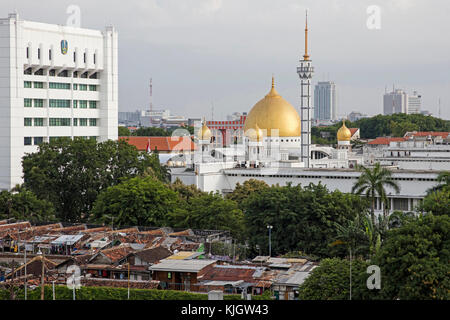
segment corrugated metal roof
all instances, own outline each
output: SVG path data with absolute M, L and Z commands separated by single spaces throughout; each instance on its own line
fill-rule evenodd
M 60 244 L 67 245 L 72 245 L 79 241 L 83 236 L 84 235 L 62 235 L 50 243 L 52 244 L 56 244 L 56 245 Z
M 208 266 L 217 262 L 216 260 L 169 260 L 165 259 L 160 261 L 160 263 L 154 265 L 148 268 L 153 271 L 187 272 L 198 272 L 207 266 Z

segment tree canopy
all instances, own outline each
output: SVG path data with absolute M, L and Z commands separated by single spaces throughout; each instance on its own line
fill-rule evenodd
M 39 222 L 43 221 L 48 222 L 55 221 L 55 211 L 52 203 L 45 200 L 38 199 L 34 193 L 22 187 L 17 187 L 10 191 L 0 191 L 0 219 L 6 219 L 13 218 L 17 220 L 28 220 L 32 222 Z
M 94 204 L 91 216 L 90 221 L 98 223 L 113 224 L 118 227 L 129 226 L 165 226 L 167 222 L 167 216 L 178 206 L 178 198 L 176 193 L 154 177 L 149 176 L 144 178 L 140 177 L 131 178 L 108 188 L 100 193 Z
M 360 134 L 362 139 L 374 139 L 378 137 L 387 136 L 403 137 L 406 132 L 411 131 L 450 131 L 450 121 L 420 114 L 408 114 L 396 113 L 398 114 L 386 115 L 378 115 L 368 118 L 361 119 L 354 122 L 346 121 L 346 127 L 360 128 Z M 335 144 L 337 131 L 342 125 L 342 121 L 330 126 L 316 127 L 312 127 L 312 139 L 313 143 L 322 144 Z M 322 137 L 321 132 L 327 132 L 328 137 Z
M 91 140 L 76 138 L 74 140 L 68 139 L 61 139 L 48 143 L 41 144 L 37 152 L 23 156 L 24 187 L 32 192 L 39 198 L 53 203 L 57 217 L 63 221 L 74 222 L 85 221 L 99 193 L 110 186 L 116 185 L 124 179 L 140 175 L 150 168 L 155 175 L 162 180 L 167 179 L 156 155 L 149 155 L 145 153 L 141 153 L 133 146 L 124 141 L 113 141 L 109 140 L 101 143 Z
M 381 250 L 371 262 L 380 267 L 382 276 L 381 295 L 384 299 L 441 299 L 448 300 L 450 296 L 449 262 L 450 258 L 450 219 L 449 215 L 436 216 L 428 214 L 420 216 L 400 227 L 388 231 L 387 239 L 383 243 Z
M 337 230 L 335 223 L 344 224 L 349 220 L 354 218 L 358 213 L 366 210 L 368 204 L 358 196 L 342 193 L 338 191 L 329 192 L 327 188 L 320 183 L 317 185 L 311 184 L 305 187 L 288 185 L 284 186 L 272 186 L 251 194 L 243 203 L 244 214 L 249 243 L 253 249 L 258 245 L 266 254 L 268 250 L 268 236 L 267 225 L 272 225 L 272 252 L 276 254 L 299 250 L 305 253 L 325 257 L 336 255 L 345 255 L 345 248 L 329 245 L 336 240 Z

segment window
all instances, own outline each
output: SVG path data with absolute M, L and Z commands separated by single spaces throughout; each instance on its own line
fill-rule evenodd
M 34 88 L 43 88 L 43 82 L 34 82 Z
M 74 52 L 73 55 L 73 61 L 76 62 L 76 52 Z
M 33 74 L 36 75 L 44 75 L 44 71 L 42 68 L 38 70 Z
M 97 91 L 97 86 L 95 85 L 89 85 L 89 91 Z
M 73 100 L 73 108 L 77 108 L 77 100 Z
M 68 71 L 66 70 L 63 71 L 58 74 L 58 77 L 68 77 Z
M 87 126 L 87 118 L 80 118 L 79 121 L 79 126 Z
M 32 145 L 32 137 L 24 137 L 24 145 Z
M 45 105 L 44 104 L 43 99 L 34 99 L 34 107 L 41 108 Z
M 83 56 L 84 60 L 84 63 L 86 63 L 86 54 L 85 52 Z
M 34 145 L 39 145 L 39 144 L 43 143 L 43 137 L 34 137 Z
M 73 77 L 76 78 L 78 77 L 78 71 L 74 71 L 76 72 L 73 72 Z
M 87 108 L 87 101 L 85 100 L 80 100 L 79 103 L 79 108 Z
M 49 89 L 63 89 L 70 90 L 70 84 L 68 83 L 60 83 L 50 82 L 49 85 Z
M 24 107 L 32 107 L 32 99 L 28 98 L 24 98 Z
M 89 126 L 97 126 L 97 121 L 96 120 L 98 119 L 93 118 L 91 119 L 89 119 Z
M 96 64 L 96 54 L 94 54 L 93 57 L 94 64 Z
M 24 126 L 32 126 L 32 118 L 24 118 Z
M 40 126 L 40 127 L 44 126 L 44 119 L 42 118 L 34 118 L 34 126 Z
M 73 84 L 73 90 L 77 90 L 78 86 L 77 84 Z
M 70 100 L 51 99 L 50 99 L 49 102 L 50 109 L 51 108 L 70 108 Z
M 49 125 L 52 126 L 70 126 L 70 118 L 49 118 Z
M 32 86 L 32 82 L 30 81 L 24 81 L 24 88 L 31 88 Z
M 78 119 L 77 118 L 73 118 L 73 126 L 78 126 Z
M 29 47 L 27 47 L 26 50 L 26 58 L 29 58 Z
M 79 84 L 79 90 L 82 91 L 87 91 L 87 85 L 83 84 Z
M 32 73 L 32 69 L 30 68 L 28 68 L 24 70 L 24 74 L 27 75 L 31 75 Z
M 34 145 L 39 145 L 39 144 L 43 143 L 43 137 L 34 137 Z
M 49 60 L 52 60 L 52 52 L 50 48 L 49 51 Z
M 97 107 L 96 101 L 89 101 L 89 108 L 94 109 L 98 108 Z
M 40 59 L 41 54 L 40 56 L 41 51 L 40 53 L 40 48 L 38 48 L 38 59 Z
M 56 75 L 56 71 L 53 69 L 49 71 L 49 76 L 55 76 Z

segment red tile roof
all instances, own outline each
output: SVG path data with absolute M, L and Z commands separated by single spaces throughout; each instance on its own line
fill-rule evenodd
M 379 137 L 373 140 L 368 143 L 370 145 L 389 145 L 391 141 L 392 142 L 400 141 L 404 141 L 406 140 L 405 138 L 397 137 Z
M 407 132 L 405 135 L 405 137 L 410 137 L 410 136 L 414 137 L 433 136 L 440 136 L 445 139 L 446 138 L 449 136 L 450 132 Z
M 193 151 L 197 148 L 194 143 L 189 136 L 177 137 L 154 137 L 132 136 L 119 137 L 119 140 L 125 140 L 130 144 L 135 146 L 139 151 L 146 151 L 147 143 L 150 142 L 150 149 L 153 151 L 156 147 L 158 151 L 164 152 L 175 151 Z
M 358 128 L 349 128 L 349 129 L 351 132 L 351 136 L 352 136 L 360 129 Z

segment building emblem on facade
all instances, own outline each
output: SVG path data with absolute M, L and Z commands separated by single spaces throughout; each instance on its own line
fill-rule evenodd
M 62 40 L 61 43 L 61 52 L 63 55 L 67 54 L 68 50 L 68 41 L 66 40 Z

